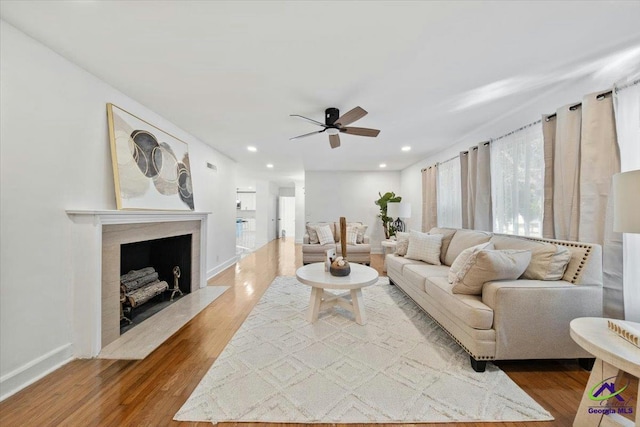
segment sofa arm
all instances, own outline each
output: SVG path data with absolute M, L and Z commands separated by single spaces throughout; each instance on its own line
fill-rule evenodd
M 592 357 L 571 339 L 569 324 L 576 317 L 602 317 L 602 286 L 574 285 L 565 281 L 516 280 L 507 281 L 488 282 L 483 286 L 482 301 L 494 311 L 494 319 L 493 328 L 496 332 L 496 359 L 544 359 Z
M 370 240 L 369 236 L 364 235 L 366 236 L 363 237 L 363 243 L 366 244 L 370 244 Z
M 303 244 L 309 244 L 310 242 L 310 238 L 308 233 L 305 233 L 303 237 Z

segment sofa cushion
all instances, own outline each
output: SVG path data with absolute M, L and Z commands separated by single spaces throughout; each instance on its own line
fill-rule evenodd
M 323 245 L 317 244 L 313 244 L 303 245 L 302 248 L 302 252 L 307 254 L 314 253 L 323 253 L 330 249 L 336 249 L 336 244 L 334 243 L 328 243 L 330 244 Z
M 466 249 L 479 244 L 488 242 L 491 237 L 491 233 L 482 231 L 463 229 L 459 229 L 454 234 L 449 245 L 445 259 L 445 265 L 451 266 L 461 252 Z
M 531 259 L 531 252 L 527 250 L 491 250 L 483 249 L 478 251 L 473 251 L 472 255 L 468 257 L 465 263 L 458 271 L 454 272 L 453 265 L 450 272 L 449 280 L 453 285 L 453 292 L 456 293 L 474 295 L 481 295 L 483 284 L 490 281 L 517 279 L 526 269 Z
M 560 280 L 564 273 L 571 257 L 570 251 L 565 247 L 561 246 L 514 236 L 494 235 L 491 240 L 497 250 L 507 249 L 526 250 L 531 250 L 531 261 L 522 276 L 523 279 L 538 280 Z
M 454 295 L 452 289 L 454 285 L 449 283 L 446 277 L 442 276 L 427 278 L 425 282 L 425 290 L 431 299 L 438 304 L 441 310 L 448 313 L 451 318 L 456 318 L 470 327 L 475 329 L 488 330 L 492 328 L 493 324 L 493 310 L 482 302 L 482 297 L 474 295 Z
M 333 234 L 329 225 L 320 225 L 315 228 L 318 236 L 318 238 L 320 245 L 325 245 L 334 242 L 334 238 Z
M 429 234 L 439 234 L 443 236 L 442 240 L 441 251 L 440 259 L 442 264 L 450 265 L 451 264 L 446 264 L 445 260 L 446 254 L 452 239 L 457 230 L 452 228 L 447 228 L 433 227 L 429 232 Z
M 436 265 L 440 265 L 440 250 L 442 242 L 442 235 L 437 234 L 433 235 L 414 231 L 409 232 L 409 242 L 407 252 L 405 257 L 411 259 L 424 261 L 430 264 Z
M 409 233 L 407 232 L 397 232 L 396 235 L 396 240 L 397 238 L 395 253 L 400 256 L 406 256 L 407 250 L 408 250 L 409 240 Z
M 422 262 L 408 259 L 394 254 L 386 255 L 387 268 L 387 272 L 392 271 L 398 274 L 398 275 L 402 275 L 405 267 L 409 265 L 425 265 Z
M 447 277 L 449 269 L 449 267 L 441 265 L 434 265 L 423 263 L 419 263 L 417 264 L 407 264 L 403 270 L 403 275 L 410 271 L 416 274 L 421 275 L 426 278 L 435 277 Z
M 357 244 L 353 245 L 349 244 L 347 246 L 347 257 L 348 259 L 350 254 L 370 253 L 371 249 L 371 245 L 369 244 Z M 340 244 L 336 244 L 337 250 L 339 255 L 341 255 L 341 246 Z
M 353 226 L 347 226 L 346 233 L 346 241 L 347 245 L 355 245 L 357 242 L 358 232 L 358 228 Z

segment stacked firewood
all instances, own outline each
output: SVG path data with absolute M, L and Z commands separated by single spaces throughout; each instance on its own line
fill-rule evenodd
M 156 296 L 169 289 L 167 281 L 160 281 L 157 273 L 153 267 L 147 267 L 140 270 L 133 270 L 125 274 L 120 277 L 121 289 L 121 299 L 126 304 L 133 308 L 140 306 Z

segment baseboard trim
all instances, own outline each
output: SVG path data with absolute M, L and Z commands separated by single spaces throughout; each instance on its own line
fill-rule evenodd
M 232 265 L 236 263 L 239 259 L 238 255 L 233 257 L 227 260 L 213 268 L 207 271 L 207 280 L 211 279 L 213 277 Z
M 0 401 L 2 401 L 44 377 L 69 362 L 74 360 L 72 343 L 68 343 L 55 349 L 8 373 L 0 378 Z

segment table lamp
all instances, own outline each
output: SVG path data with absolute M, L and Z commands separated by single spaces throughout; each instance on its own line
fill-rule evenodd
M 613 230 L 616 232 L 629 233 L 640 233 L 640 170 L 634 170 L 613 175 L 613 201 L 614 207 Z M 609 329 L 639 348 L 640 331 L 638 323 L 610 320 L 608 323 Z M 629 268 L 637 268 L 637 265 L 630 263 Z
M 396 219 L 393 223 L 395 230 L 401 232 L 405 231 L 405 224 L 401 218 L 411 218 L 411 204 L 406 202 L 391 202 L 387 204 L 387 216 Z
M 631 233 L 640 233 L 640 170 L 634 170 L 613 175 L 614 220 L 612 229 L 616 232 Z

